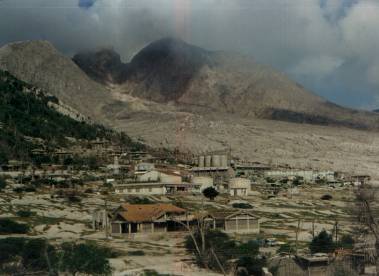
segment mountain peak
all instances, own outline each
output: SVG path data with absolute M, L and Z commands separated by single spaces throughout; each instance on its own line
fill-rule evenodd
M 128 65 L 122 63 L 120 55 L 112 49 L 107 48 L 103 48 L 96 51 L 84 51 L 77 54 L 73 57 L 73 61 L 89 76 L 93 79 L 99 82 L 104 84 L 113 83 L 121 83 L 126 80 L 127 75 L 127 71 Z

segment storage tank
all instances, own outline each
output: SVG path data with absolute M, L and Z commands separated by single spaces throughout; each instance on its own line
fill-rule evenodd
M 202 167 L 200 168 L 204 167 L 205 163 L 204 165 L 205 161 L 205 157 L 203 156 L 199 156 L 198 161 L 198 167 Z
M 221 165 L 221 160 L 219 155 L 213 155 L 212 158 L 212 167 L 220 167 Z
M 249 179 L 243 178 L 231 178 L 229 182 L 229 188 L 232 189 L 245 189 L 250 190 L 250 186 L 251 182 Z
M 221 158 L 221 167 L 228 167 L 228 160 L 227 155 L 222 155 Z
M 201 186 L 200 189 L 201 192 L 205 189 L 209 187 L 213 186 L 214 180 L 213 182 L 213 178 L 209 177 L 201 176 L 196 176 L 192 178 L 192 183 Z
M 209 156 L 205 156 L 205 167 L 211 167 L 211 164 L 212 156 L 208 155 Z

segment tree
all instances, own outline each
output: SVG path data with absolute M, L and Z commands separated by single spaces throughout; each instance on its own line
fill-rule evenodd
M 250 241 L 246 243 L 238 244 L 225 233 L 218 230 L 213 230 L 206 227 L 203 240 L 199 230 L 195 232 L 193 236 L 187 236 L 185 244 L 187 250 L 195 255 L 198 265 L 226 274 L 226 270 L 232 270 L 233 268 L 230 261 L 235 260 L 237 271 L 244 271 L 249 275 L 260 275 L 262 268 L 266 264 L 266 260 L 259 255 L 259 243 L 256 241 Z M 237 275 L 245 275 L 240 273 L 238 272 Z
M 99 246 L 94 243 L 87 242 L 89 243 L 66 243 L 62 244 L 61 261 L 61 270 L 71 273 L 74 276 L 78 273 L 88 274 L 93 275 L 110 275 L 112 270 L 108 260 L 109 254 L 109 250 L 105 248 Z
M 7 218 L 3 218 L 1 219 L 0 220 L 0 234 L 24 234 L 28 233 L 30 229 L 29 225 L 17 222 Z
M 348 235 L 343 235 L 340 240 L 338 244 L 339 247 L 347 249 L 353 249 L 355 241 L 354 240 L 352 236 Z
M 316 236 L 313 239 L 309 246 L 311 253 L 329 253 L 334 251 L 335 249 L 335 244 L 334 244 L 332 235 L 323 230 Z
M 203 190 L 203 195 L 209 199 L 213 201 L 215 197 L 216 197 L 220 194 L 219 193 L 214 187 L 209 187 Z
M 7 184 L 5 179 L 1 177 L 0 178 L 0 191 L 5 188 Z
M 277 253 L 284 253 L 289 255 L 294 254 L 295 254 L 295 248 L 290 244 L 287 243 L 285 244 L 280 245 L 279 250 L 278 248 Z
M 0 239 L 0 275 L 26 275 L 30 274 L 41 275 L 47 275 L 46 271 L 51 275 L 57 275 L 57 257 L 55 248 L 43 239 L 12 238 L 7 238 L 3 239 Z

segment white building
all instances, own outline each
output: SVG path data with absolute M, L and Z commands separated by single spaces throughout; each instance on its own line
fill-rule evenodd
M 229 192 L 231 196 L 247 196 L 249 193 L 251 189 L 251 182 L 249 179 L 243 178 L 231 178 L 229 182 Z

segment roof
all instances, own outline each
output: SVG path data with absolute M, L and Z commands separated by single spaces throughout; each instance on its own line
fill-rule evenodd
M 171 204 L 165 204 L 161 203 L 157 204 L 130 204 L 126 203 L 121 205 L 121 210 L 117 214 L 127 221 L 132 222 L 141 222 L 152 221 L 167 213 L 184 214 L 186 210 L 178 207 Z
M 259 217 L 255 215 L 248 211 L 243 210 L 237 211 L 231 211 L 226 210 L 222 211 L 219 211 L 209 212 L 209 215 L 214 218 L 217 219 L 228 219 L 234 217 L 238 215 L 248 215 L 257 219 L 259 219 Z

